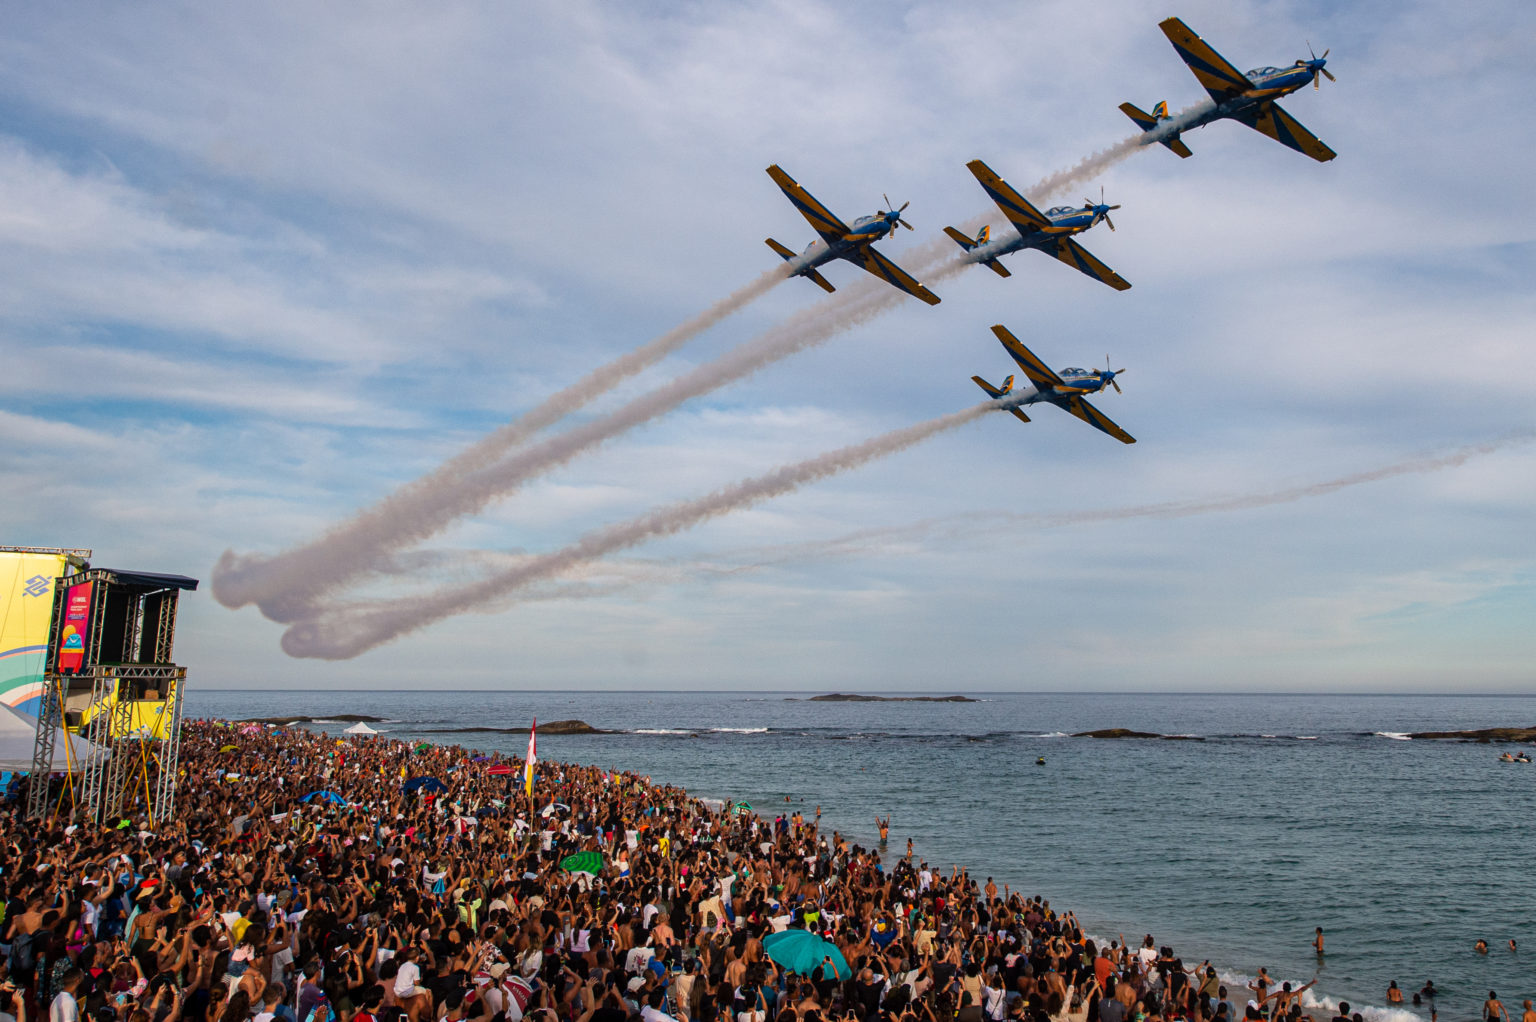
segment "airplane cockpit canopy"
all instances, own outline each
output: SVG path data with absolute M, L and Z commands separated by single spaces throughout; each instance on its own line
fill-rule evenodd
M 1078 211 L 1081 207 L 1062 205 L 1053 207 L 1046 211 L 1047 215 L 1052 216 L 1072 213 Z
M 873 222 L 878 218 L 872 215 L 866 215 L 858 218 L 854 221 L 854 226 L 857 227 Z
M 1254 80 L 1267 77 L 1279 73 L 1280 69 L 1273 66 L 1266 66 L 1250 70 L 1245 74 L 1250 80 Z
M 1085 376 L 1090 375 L 1090 371 L 1077 367 L 1069 367 L 1061 370 L 1060 376 Z

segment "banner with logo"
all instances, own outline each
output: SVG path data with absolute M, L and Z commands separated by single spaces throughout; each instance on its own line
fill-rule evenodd
M 61 625 L 56 661 L 58 672 L 65 674 L 79 673 L 85 665 L 86 648 L 89 639 L 93 582 L 82 582 L 66 588 L 63 604 L 64 619 Z
M 64 554 L 10 551 L 0 551 L 0 703 L 35 716 L 41 698 L 56 579 L 72 570 Z

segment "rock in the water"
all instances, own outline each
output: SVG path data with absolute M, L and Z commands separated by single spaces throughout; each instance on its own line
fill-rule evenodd
M 1433 731 L 1410 733 L 1409 737 L 1414 739 L 1471 741 L 1485 743 L 1491 742 L 1536 743 L 1536 727 L 1497 727 L 1484 729 L 1453 731 Z

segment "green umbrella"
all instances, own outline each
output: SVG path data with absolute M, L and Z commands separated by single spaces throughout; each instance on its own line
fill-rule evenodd
M 573 873 L 585 873 L 596 877 L 601 871 L 603 864 L 603 859 L 601 853 L 594 851 L 577 852 L 567 857 L 561 861 L 560 865 L 563 870 Z
M 748 803 L 744 801 L 738 801 L 731 807 L 733 815 L 744 815 L 753 811 L 753 807 Z
M 809 931 L 800 929 L 791 929 L 765 936 L 762 941 L 763 948 L 768 957 L 789 971 L 808 978 L 819 965 L 824 968 L 829 960 L 837 979 L 844 980 L 851 978 L 852 974 L 847 961 L 836 945 Z
M 423 741 L 416 745 L 414 751 L 417 752 L 432 748 L 432 746 L 430 742 Z

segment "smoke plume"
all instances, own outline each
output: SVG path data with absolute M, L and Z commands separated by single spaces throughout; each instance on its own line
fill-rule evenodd
M 659 508 L 634 519 L 593 531 L 570 545 L 470 585 L 443 590 L 421 598 L 402 600 L 351 617 L 320 617 L 290 626 L 282 638 L 283 649 L 291 656 L 344 660 L 439 620 L 481 605 L 622 549 L 688 529 L 704 522 L 905 449 L 937 434 L 963 425 L 1002 405 L 996 400 L 910 426 L 727 486 L 704 497 Z
M 621 383 L 648 368 L 788 278 L 789 266 L 786 262 L 772 268 L 677 327 L 589 372 L 579 381 L 559 391 L 513 421 L 497 429 L 424 476 L 402 486 L 387 497 L 336 526 L 314 541 L 270 558 L 241 558 L 227 550 L 214 570 L 213 589 L 217 600 L 233 609 L 285 588 L 285 580 L 306 572 L 320 549 L 335 541 L 345 544 L 351 536 L 388 535 L 392 521 L 410 517 L 417 509 L 436 500 L 440 492 L 461 477 L 495 461 L 534 435 L 565 418 Z

